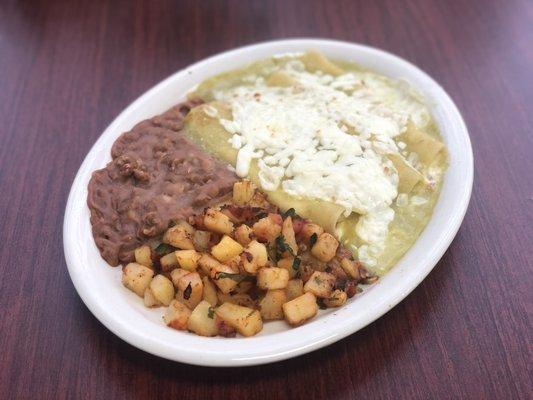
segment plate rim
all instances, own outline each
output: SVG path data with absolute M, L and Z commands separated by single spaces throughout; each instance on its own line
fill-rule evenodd
M 459 110 L 449 95 L 438 83 L 422 70 L 408 61 L 389 52 L 359 43 L 317 38 L 294 38 L 262 42 L 240 47 L 205 58 L 170 75 L 143 93 L 125 108 L 120 113 L 106 128 L 98 138 L 85 157 L 74 179 L 66 205 L 63 226 L 63 241 L 65 257 L 70 277 L 81 299 L 94 316 L 116 335 L 130 344 L 149 353 L 171 360 L 202 366 L 245 366 L 263 364 L 283 360 L 310 352 L 333 343 L 361 329 L 382 316 L 412 292 L 433 269 L 449 246 L 456 235 L 467 211 L 473 187 L 474 163 L 471 143 L 467 128 Z M 465 168 L 464 182 L 456 210 L 447 227 L 445 234 L 433 248 L 431 256 L 425 261 L 424 265 L 418 265 L 409 280 L 402 284 L 406 289 L 378 304 L 373 306 L 373 310 L 358 318 L 355 325 L 352 320 L 339 325 L 335 333 L 314 335 L 312 342 L 289 348 L 279 345 L 277 349 L 257 351 L 248 357 L 244 354 L 227 354 L 227 352 L 212 352 L 206 355 L 202 350 L 190 349 L 168 353 L 165 343 L 130 330 L 130 327 L 118 320 L 95 299 L 90 290 L 84 282 L 76 264 L 76 251 L 80 249 L 72 241 L 75 236 L 71 234 L 73 225 L 76 221 L 77 212 L 86 205 L 86 201 L 81 204 L 75 203 L 82 177 L 93 172 L 87 170 L 91 155 L 99 150 L 103 142 L 132 110 L 170 82 L 204 64 L 211 64 L 225 58 L 262 48 L 275 47 L 279 45 L 294 46 L 304 48 L 322 45 L 345 46 L 375 54 L 405 65 L 415 72 L 436 90 L 455 119 L 456 126 L 466 147 L 464 164 Z M 197 342 L 204 342 L 210 338 L 197 338 Z M 263 339 L 277 334 L 262 336 Z M 434 219 L 432 215 L 427 225 Z M 213 73 L 222 72 L 221 68 Z

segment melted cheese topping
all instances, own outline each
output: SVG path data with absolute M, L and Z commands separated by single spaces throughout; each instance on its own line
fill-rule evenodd
M 269 192 L 279 188 L 294 196 L 318 199 L 335 203 L 343 207 L 346 216 L 354 212 L 361 215 L 355 231 L 361 240 L 378 248 L 385 242 L 388 225 L 395 215 L 390 206 L 398 194 L 398 176 L 394 167 L 383 154 L 400 151 L 394 138 L 405 130 L 408 120 L 422 126 L 430 119 L 427 109 L 404 85 L 369 72 L 351 72 L 335 77 L 319 73 L 308 73 L 299 60 L 289 62 L 280 69 L 297 83 L 288 87 L 268 87 L 262 77 L 247 77 L 251 84 L 215 92 L 215 99 L 230 103 L 233 120 L 219 119 L 222 126 L 233 135 L 229 143 L 238 151 L 236 169 L 238 176 L 247 177 L 252 159 L 258 159 L 260 185 Z

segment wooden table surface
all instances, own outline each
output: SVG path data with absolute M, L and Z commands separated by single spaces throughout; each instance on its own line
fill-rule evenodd
M 0 320 L 0 398 L 57 399 L 165 398 L 192 399 L 365 398 L 388 399 L 533 399 L 532 338 L 533 206 L 533 1 L 480 1 L 239 1 L 3 1 L 0 5 Z M 68 277 L 62 246 L 62 222 L 68 191 L 81 161 L 103 130 L 122 109 L 151 86 L 186 65 L 223 50 L 258 41 L 297 36 L 327 37 L 363 43 L 389 50 L 417 64 L 440 82 L 456 101 L 468 125 L 474 148 L 476 173 L 471 203 L 462 227 L 448 251 L 428 278 L 398 306 L 368 327 L 331 346 L 307 355 L 270 365 L 238 369 L 200 368 L 163 360 L 128 345 L 102 326 L 83 304 Z

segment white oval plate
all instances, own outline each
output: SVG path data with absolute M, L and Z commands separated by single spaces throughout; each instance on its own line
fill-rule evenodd
M 155 355 L 185 363 L 208 366 L 240 366 L 262 364 L 290 358 L 326 346 L 355 332 L 380 317 L 409 294 L 433 268 L 450 244 L 462 221 L 468 205 L 473 181 L 473 157 L 467 129 L 455 104 L 441 87 L 421 70 L 401 58 L 377 49 L 352 43 L 315 39 L 298 39 L 267 42 L 236 49 L 206 59 L 172 75 L 145 93 L 123 111 L 104 132 L 89 152 L 78 172 L 70 192 L 65 214 L 63 233 L 65 256 L 71 278 L 81 298 L 93 314 L 111 331 L 132 345 Z M 121 285 L 121 269 L 109 267 L 100 256 L 92 237 L 87 204 L 87 186 L 92 172 L 105 166 L 110 159 L 110 149 L 115 139 L 122 133 L 132 128 L 135 123 L 163 112 L 183 99 L 186 92 L 195 85 L 213 75 L 243 66 L 248 63 L 280 53 L 299 52 L 307 49 L 315 49 L 334 59 L 354 61 L 365 67 L 394 78 L 405 78 L 425 96 L 444 138 L 450 154 L 450 164 L 439 200 L 429 223 L 414 245 L 394 268 L 375 285 L 340 308 L 322 312 L 319 316 L 302 326 L 290 329 L 283 321 L 266 323 L 262 332 L 253 338 L 207 338 L 167 328 L 161 320 L 162 309 L 146 309 L 141 299 Z

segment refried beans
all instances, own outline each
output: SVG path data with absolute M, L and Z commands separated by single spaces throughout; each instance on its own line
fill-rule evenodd
M 112 266 L 133 261 L 135 248 L 146 241 L 163 233 L 172 221 L 189 217 L 194 214 L 201 213 L 205 208 L 220 202 L 222 198 L 230 192 L 237 177 L 228 167 L 200 148 L 182 133 L 184 116 L 199 102 L 189 101 L 175 106 L 163 114 L 139 123 L 130 131 L 122 134 L 115 142 L 111 150 L 112 160 L 106 167 L 93 173 L 88 188 L 88 204 L 91 214 L 91 221 L 94 240 L 103 258 Z

